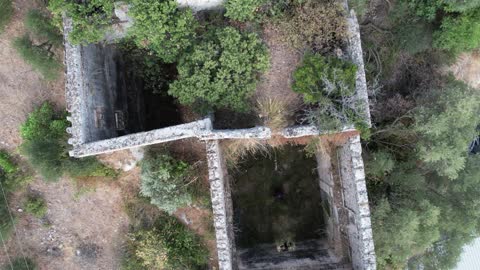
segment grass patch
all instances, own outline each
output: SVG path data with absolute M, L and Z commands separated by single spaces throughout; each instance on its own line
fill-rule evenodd
M 24 207 L 26 212 L 31 214 L 38 218 L 44 217 L 48 209 L 47 204 L 44 198 L 37 194 L 29 194 L 25 202 Z
M 13 45 L 21 57 L 37 71 L 41 73 L 44 79 L 50 81 L 54 80 L 58 78 L 61 65 L 60 63 L 48 49 L 43 46 L 39 45 L 34 45 L 31 39 L 27 35 L 14 39 Z
M 63 41 L 63 37 L 56 27 L 52 23 L 49 17 L 45 15 L 39 10 L 30 10 L 27 14 L 25 21 L 25 25 L 28 31 L 30 31 L 34 36 L 43 41 L 51 44 L 55 46 L 61 46 Z
M 288 126 L 290 119 L 294 113 L 288 110 L 288 104 L 284 101 L 278 98 L 264 98 L 257 101 L 256 110 L 259 116 L 263 121 L 266 126 L 270 128 L 274 131 L 278 131 Z
M 12 1 L 10 0 L 0 0 L 0 32 L 1 34 L 10 20 L 13 14 L 13 10 Z

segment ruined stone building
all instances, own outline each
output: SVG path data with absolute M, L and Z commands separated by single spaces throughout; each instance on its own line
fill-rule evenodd
M 213 128 L 213 119 L 209 117 L 187 123 L 183 123 L 174 117 L 163 120 L 154 115 L 167 115 L 171 114 L 168 104 L 162 107 L 162 112 L 145 112 L 150 109 L 145 104 L 145 99 L 151 98 L 142 96 L 137 90 L 138 84 L 126 73 L 121 60 L 121 56 L 114 46 L 107 44 L 73 45 L 68 42 L 68 34 L 71 29 L 70 21 L 66 18 L 64 24 L 67 77 L 66 90 L 67 109 L 71 115 L 67 118 L 71 122 L 69 142 L 72 146 L 71 157 L 83 157 L 188 138 L 196 138 L 204 142 L 206 148 L 219 263 L 220 270 L 241 269 L 342 269 L 371 270 L 376 269 L 374 248 L 360 139 L 356 132 L 348 136 L 328 154 L 317 152 L 315 165 L 318 188 L 325 209 L 309 209 L 322 213 L 324 221 L 323 239 L 307 239 L 296 244 L 292 252 L 279 252 L 276 243 L 258 245 L 251 248 L 242 248 L 237 245 L 235 238 L 237 234 L 234 227 L 235 207 L 233 207 L 231 177 L 226 167 L 220 141 L 230 139 L 268 139 L 274 136 L 286 139 L 304 138 L 329 133 L 310 126 L 295 126 L 276 132 L 262 126 L 248 129 L 217 130 Z M 356 88 L 357 97 L 368 104 L 359 29 L 355 13 L 351 12 L 348 19 L 351 35 L 348 42 L 347 54 L 358 67 Z M 368 106 L 365 107 L 365 118 L 370 123 Z M 344 134 L 351 134 L 352 128 L 345 127 Z M 147 117 L 156 117 L 152 122 Z

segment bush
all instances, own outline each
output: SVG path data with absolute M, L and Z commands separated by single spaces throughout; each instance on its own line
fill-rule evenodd
M 12 1 L 10 0 L 0 0 L 0 33 L 3 32 L 4 29 L 6 25 L 10 20 L 12 16 L 13 12 Z
M 187 183 L 189 176 L 190 168 L 188 164 L 182 161 L 177 160 L 166 154 L 150 154 L 141 164 L 141 194 L 150 198 L 152 204 L 169 213 L 175 212 L 178 208 L 187 206 L 192 203 L 192 196 Z
M 311 0 L 307 0 L 293 7 L 293 15 L 287 16 L 279 22 L 278 28 L 281 32 L 284 39 L 294 47 L 300 49 L 305 49 L 309 48 L 315 52 L 328 52 L 340 47 L 344 42 L 348 34 L 346 21 L 343 6 L 335 1 L 327 1 L 327 2 Z
M 2 150 L 0 150 L 0 170 L 4 171 L 3 172 L 8 174 L 13 173 L 18 170 L 18 168 L 14 162 L 11 159 L 10 155 L 6 152 Z
M 130 235 L 129 248 L 133 261 L 129 262 L 125 268 L 131 270 L 136 269 L 204 269 L 208 261 L 208 252 L 197 236 L 175 218 L 170 216 L 160 216 L 153 229 L 147 230 L 141 230 Z
M 45 80 L 55 80 L 58 76 L 61 65 L 58 60 L 54 58 L 53 54 L 44 47 L 38 45 L 34 45 L 28 36 L 24 36 L 18 38 L 14 40 L 13 45 L 22 58 L 28 63 L 36 70 L 41 73 Z
M 305 114 L 304 121 L 317 126 L 322 130 L 338 130 L 344 126 L 353 124 L 366 135 L 368 128 L 362 118 L 363 113 L 361 111 L 363 105 L 355 98 L 355 85 L 357 68 L 354 64 L 332 57 L 327 58 L 317 54 L 307 54 L 304 58 L 303 62 L 294 73 L 294 81 L 292 88 L 295 92 L 303 94 L 304 101 L 311 106 Z
M 24 207 L 26 211 L 26 212 L 31 214 L 38 218 L 42 217 L 46 214 L 47 210 L 47 204 L 46 202 L 41 196 L 37 195 L 30 194 L 27 198 Z
M 68 124 L 64 114 L 57 113 L 49 103 L 45 103 L 30 114 L 25 123 L 21 125 L 20 132 L 23 142 L 20 148 L 25 155 L 32 166 L 43 176 L 45 180 L 56 180 L 66 172 L 73 177 L 102 176 L 114 176 L 115 172 L 92 158 L 80 159 L 70 158 L 68 154 L 69 147 L 67 143 L 68 135 L 66 131 Z
M 179 9 L 177 2 L 174 0 L 132 0 L 129 14 L 135 22 L 132 28 L 128 30 L 138 46 L 151 49 L 164 61 L 168 63 L 175 62 L 180 55 L 191 45 L 195 37 L 195 30 L 197 23 L 190 9 Z
M 220 108 L 225 107 L 240 111 L 246 111 L 248 107 L 248 98 L 256 90 L 257 77 L 259 73 L 266 70 L 269 65 L 268 51 L 259 38 L 254 33 L 244 34 L 231 27 L 216 29 L 206 34 L 206 40 L 194 46 L 193 51 L 183 56 L 178 65 L 179 79 L 170 85 L 169 93 L 179 99 L 181 104 L 192 104 L 196 102 L 205 103 L 211 107 Z
M 50 18 L 49 18 L 43 14 L 38 10 L 30 10 L 27 14 L 25 21 L 25 25 L 28 30 L 38 38 L 52 44 L 53 45 L 58 46 L 62 45 L 63 37 L 56 27 L 52 24 Z
M 434 46 L 437 48 L 448 50 L 454 53 L 458 53 L 464 51 L 472 50 L 480 47 L 480 8 L 477 10 L 463 14 L 457 17 L 446 17 L 443 19 L 439 30 L 434 33 Z
M 78 1 L 74 0 L 48 0 L 49 9 L 54 15 L 57 21 L 61 21 L 63 13 L 72 19 L 73 28 L 68 37 L 73 44 L 83 44 L 94 43 L 102 40 L 109 29 L 113 21 L 114 7 L 114 0 L 108 0 Z
M 225 4 L 226 11 L 225 16 L 234 20 L 241 21 L 243 22 L 255 19 L 256 13 L 261 6 L 267 0 L 228 0 Z
M 17 257 L 12 260 L 12 264 L 11 265 L 7 263 L 2 269 L 7 270 L 36 270 L 37 268 L 36 264 L 35 263 L 32 259 L 24 257 Z

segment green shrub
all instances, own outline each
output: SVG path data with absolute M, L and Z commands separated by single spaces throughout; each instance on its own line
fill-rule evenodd
M 47 210 L 47 204 L 45 200 L 41 196 L 37 195 L 30 194 L 27 198 L 24 205 L 26 212 L 31 214 L 38 218 L 42 217 L 46 214 Z
M 57 21 L 61 21 L 63 13 L 72 19 L 73 28 L 68 37 L 73 44 L 81 44 L 94 43 L 102 40 L 113 22 L 114 6 L 114 0 L 95 0 L 87 1 L 65 0 L 48 0 L 49 10 L 53 13 Z
M 18 169 L 17 165 L 12 161 L 10 156 L 6 151 L 0 150 L 0 170 L 8 174 L 16 172 Z
M 352 96 L 355 92 L 356 73 L 357 67 L 353 64 L 334 57 L 324 57 L 318 54 L 307 54 L 304 58 L 301 66 L 296 69 L 293 76 L 294 78 L 294 82 L 292 88 L 295 92 L 303 94 L 304 100 L 307 104 L 318 103 L 316 102 L 324 103 L 323 99 L 328 99 L 328 96 Z
M 322 2 L 324 1 L 306 0 L 294 6 L 292 15 L 286 16 L 279 22 L 278 27 L 281 32 L 284 39 L 294 47 L 300 49 L 310 49 L 316 52 L 327 52 L 340 47 L 344 42 L 348 34 L 346 18 L 343 6 L 337 2 L 333 1 Z
M 131 0 L 131 6 L 129 14 L 135 22 L 129 33 L 134 39 L 138 46 L 151 49 L 164 61 L 168 63 L 175 62 L 179 56 L 190 46 L 195 38 L 195 31 L 197 23 L 190 9 L 180 9 L 175 0 Z
M 11 18 L 13 13 L 12 0 L 0 0 L 0 33 L 3 32 L 4 29 L 6 25 L 9 22 Z
M 141 230 L 130 235 L 128 247 L 134 262 L 129 262 L 128 267 L 122 268 L 131 270 L 138 269 L 204 269 L 208 261 L 208 251 L 196 235 L 187 228 L 174 217 L 165 215 L 160 217 L 153 228 L 149 230 Z
M 426 18 L 432 21 L 436 18 L 439 11 L 458 13 L 458 12 L 462 13 L 471 11 L 480 7 L 480 0 L 467 0 L 469 1 L 461 0 L 403 0 L 408 4 L 411 9 L 415 11 L 416 15 Z
M 295 92 L 303 94 L 304 101 L 310 106 L 305 115 L 304 121 L 315 125 L 322 130 L 338 130 L 342 128 L 346 125 L 355 125 L 361 132 L 366 139 L 369 135 L 369 130 L 368 126 L 363 119 L 363 103 L 359 101 L 355 96 L 355 84 L 357 67 L 353 64 L 340 59 L 330 57 L 326 58 L 318 54 L 306 54 L 302 63 L 293 74 L 294 80 L 292 88 Z
M 150 154 L 141 164 L 141 193 L 142 195 L 150 198 L 152 204 L 169 213 L 175 212 L 178 208 L 187 206 L 192 203 L 192 196 L 187 184 L 189 177 L 190 168 L 188 164 L 182 161 L 177 160 L 166 154 Z
M 12 260 L 12 264 L 11 265 L 7 263 L 2 269 L 7 270 L 36 270 L 37 268 L 36 264 L 35 263 L 32 259 L 24 257 L 17 257 Z
M 10 217 L 9 209 L 7 205 L 8 197 L 4 196 L 9 194 L 5 194 L 2 192 L 0 192 L 0 235 L 5 241 L 9 237 L 12 231 L 13 227 L 12 221 Z M 4 176 L 0 174 L 0 182 Z
M 414 114 L 415 124 L 414 128 L 420 137 L 417 147 L 419 157 L 425 164 L 429 168 L 435 171 L 441 176 L 445 176 L 451 179 L 456 179 L 459 172 L 463 170 L 467 159 L 467 153 L 466 148 L 472 140 L 478 135 L 476 129 L 480 112 L 480 100 L 476 90 L 459 81 L 455 81 L 451 77 L 449 81 L 439 89 L 431 90 L 430 95 L 425 98 L 423 105 L 418 107 Z
M 22 58 L 28 63 L 36 70 L 41 73 L 45 80 L 54 80 L 58 77 L 61 65 L 58 60 L 54 58 L 53 54 L 44 47 L 38 45 L 34 45 L 28 36 L 24 36 L 18 38 L 14 40 L 13 45 Z
M 41 40 L 53 44 L 51 45 L 60 46 L 63 41 L 63 37 L 56 27 L 52 23 L 49 17 L 48 17 L 43 14 L 38 10 L 30 10 L 27 14 L 25 21 L 25 25 L 28 30 L 34 35 Z
M 391 153 L 384 151 L 378 151 L 372 153 L 366 160 L 365 169 L 366 173 L 370 176 L 377 179 L 382 178 L 388 173 L 389 173 L 394 169 L 395 163 L 394 157 Z
M 266 0 L 226 0 L 225 7 L 226 11 L 225 16 L 234 20 L 245 22 L 246 21 L 250 21 L 255 19 L 256 13 L 262 4 L 266 2 Z
M 180 61 L 178 65 L 179 79 L 170 85 L 169 93 L 178 99 L 183 104 L 192 104 L 196 102 L 204 103 L 211 107 L 220 108 L 225 107 L 240 111 L 248 110 L 248 99 L 256 88 L 258 74 L 266 70 L 269 65 L 268 51 L 257 35 L 252 33 L 244 34 L 231 27 L 221 29 L 216 29 L 206 34 L 206 39 L 195 46 L 191 52 L 186 54 Z
M 48 102 L 44 104 L 30 113 L 25 123 L 21 125 L 20 132 L 23 142 L 20 148 L 22 152 L 27 158 L 31 165 L 43 176 L 45 180 L 56 180 L 66 173 L 73 177 L 102 176 L 116 176 L 115 171 L 98 162 L 96 159 L 90 158 L 80 159 L 70 158 L 68 154 L 69 147 L 67 143 L 68 135 L 66 131 L 68 124 L 64 114 L 58 114 Z
M 446 17 L 443 19 L 439 30 L 434 33 L 434 45 L 436 48 L 445 49 L 455 53 L 458 53 L 464 51 L 472 50 L 480 47 L 480 9 L 454 17 Z

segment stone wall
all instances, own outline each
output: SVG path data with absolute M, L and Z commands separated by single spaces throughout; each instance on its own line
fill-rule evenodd
M 230 187 L 223 158 L 221 153 L 221 149 L 218 140 L 206 141 L 208 168 L 209 166 L 209 176 L 211 196 L 213 214 L 218 254 L 219 266 L 219 270 L 229 270 L 236 269 L 234 236 L 233 227 L 233 214 Z
M 348 238 L 348 242 L 352 264 L 354 269 L 359 270 L 375 270 L 376 266 L 374 246 L 372 231 L 368 198 L 363 161 L 361 154 L 362 150 L 359 135 L 349 139 L 347 143 L 338 150 L 340 171 L 342 184 L 343 210 L 347 216 L 347 224 L 342 224 L 344 231 Z

